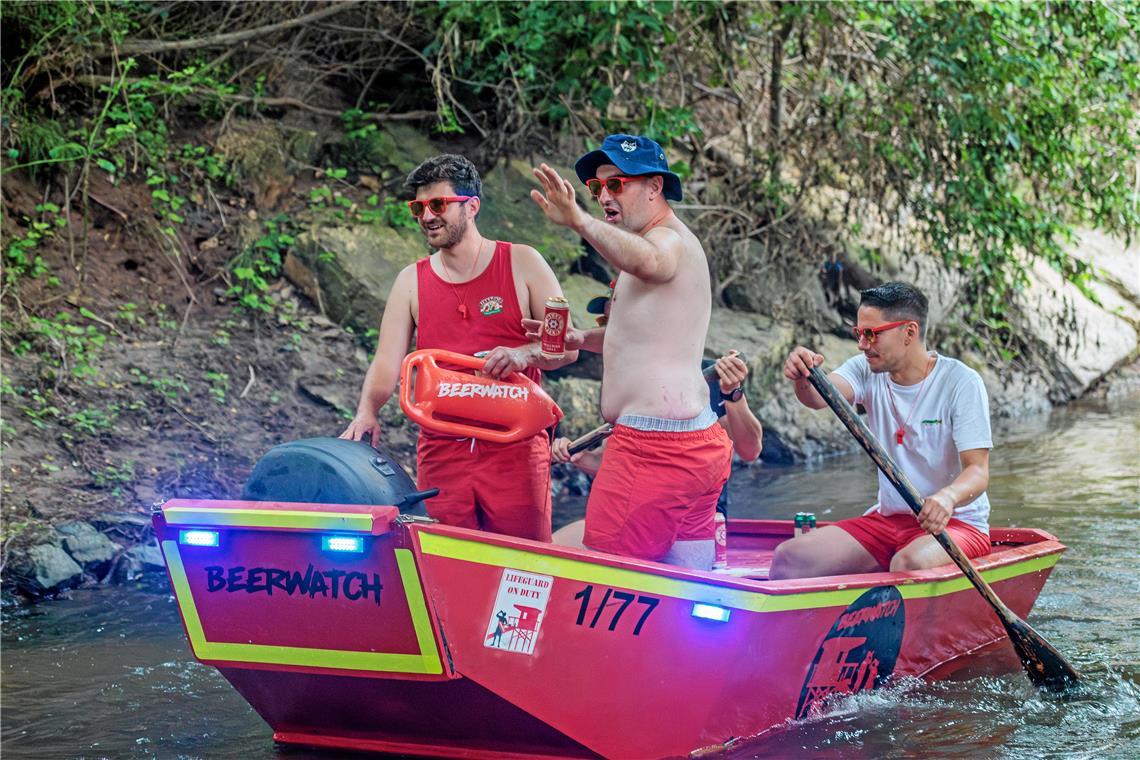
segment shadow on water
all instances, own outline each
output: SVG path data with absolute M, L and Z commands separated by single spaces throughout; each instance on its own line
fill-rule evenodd
M 1083 688 L 1064 701 L 1039 694 L 1019 670 L 1008 671 L 1008 656 L 995 651 L 944 681 L 909 679 L 877 691 L 836 699 L 823 714 L 737 745 L 729 757 L 897 758 L 918 757 L 1020 758 L 1025 757 L 1140 758 L 1140 524 L 1140 396 L 1113 403 L 1085 403 L 996 432 L 990 489 L 995 525 L 1034 526 L 1054 533 L 1069 547 L 1041 595 L 1029 621 L 1087 676 Z M 26 610 L 4 611 L 1 748 L 5 758 L 81 757 L 86 758 L 329 758 L 335 755 L 275 747 L 268 728 L 218 673 L 191 660 L 174 602 L 165 589 L 114 589 L 82 592 Z M 852 455 L 797 468 L 756 467 L 736 472 L 732 482 L 732 516 L 786 519 L 799 511 L 814 511 L 821 521 L 853 516 L 874 500 L 875 472 L 866 457 Z

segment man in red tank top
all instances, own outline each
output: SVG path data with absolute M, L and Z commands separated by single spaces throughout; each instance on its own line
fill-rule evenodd
M 488 350 L 482 372 L 500 379 L 517 370 L 538 381 L 542 369 L 554 369 L 577 360 L 577 351 L 567 351 L 563 359 L 554 360 L 541 356 L 539 343 L 528 342 L 522 319 L 541 318 L 547 297 L 563 295 L 559 284 L 548 264 L 533 247 L 485 239 L 475 225 L 481 202 L 481 179 L 474 165 L 463 156 L 444 154 L 423 162 L 405 180 L 417 199 L 408 204 L 434 254 L 402 270 L 394 282 L 383 313 L 376 354 L 366 374 L 355 418 L 340 437 L 356 441 L 367 437 L 378 446 L 381 434 L 377 413 L 396 390 L 401 364 L 415 333 L 415 349 L 438 348 L 469 354 Z M 444 435 L 421 429 L 417 450 L 417 486 L 440 488 L 440 494 L 426 503 L 428 515 L 445 523 L 549 542 L 551 533 L 550 437 L 544 432 L 510 445 Z

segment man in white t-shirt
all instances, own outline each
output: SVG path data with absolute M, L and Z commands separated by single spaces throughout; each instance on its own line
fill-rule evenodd
M 776 549 L 770 573 L 771 580 L 866 572 L 919 570 L 949 563 L 949 558 L 933 536 L 945 529 L 969 558 L 989 553 L 988 516 L 989 451 L 992 447 L 988 398 L 979 374 L 959 361 L 927 350 L 924 341 L 928 299 L 913 285 L 894 281 L 862 292 L 855 333 L 861 354 L 850 358 L 828 377 L 849 402 L 864 405 L 868 426 L 925 499 L 918 519 L 886 477 L 879 472 L 878 501 L 863 516 L 844 520 L 782 543 Z M 800 345 L 791 352 L 784 366 L 784 374 L 793 384 L 798 401 L 816 410 L 827 404 L 808 382 L 809 368 L 822 364 L 825 357 Z

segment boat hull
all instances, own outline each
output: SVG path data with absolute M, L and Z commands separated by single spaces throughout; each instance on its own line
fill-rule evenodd
M 765 580 L 772 549 L 792 534 L 789 522 L 737 520 L 730 524 L 730 573 L 706 573 L 399 518 L 391 507 L 173 501 L 154 518 L 195 657 L 218 668 L 273 729 L 276 740 L 320 746 L 454 757 L 672 757 L 717 748 L 814 713 L 837 695 L 872 689 L 903 676 L 943 677 L 1006 636 L 994 613 L 955 567 L 777 582 Z M 995 552 L 976 561 L 983 575 L 1011 609 L 1026 617 L 1064 546 L 1041 531 L 994 529 Z M 365 547 L 359 554 L 336 556 L 322 549 L 322 535 L 361 535 Z M 220 546 L 208 548 L 179 544 L 180 532 L 191 527 L 217 530 Z

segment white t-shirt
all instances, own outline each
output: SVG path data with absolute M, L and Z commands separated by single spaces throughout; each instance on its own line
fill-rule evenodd
M 924 498 L 952 482 L 963 471 L 958 452 L 973 449 L 992 449 L 988 396 L 979 374 L 956 359 L 936 355 L 936 363 L 924 383 L 903 387 L 891 381 L 887 372 L 872 373 L 864 354 L 857 354 L 834 371 L 853 387 L 855 401 L 867 409 L 867 425 Z M 884 515 L 913 514 L 900 494 L 880 471 L 878 501 L 868 512 L 877 511 Z M 953 516 L 988 534 L 989 499 L 984 492 L 971 502 L 957 507 Z M 901 427 L 904 431 L 902 445 L 897 442 L 896 433 Z

